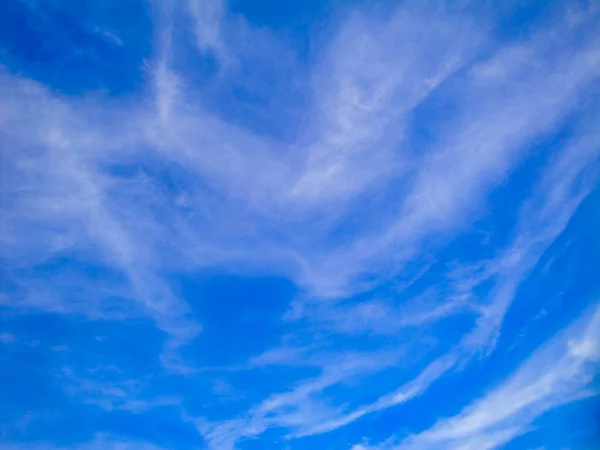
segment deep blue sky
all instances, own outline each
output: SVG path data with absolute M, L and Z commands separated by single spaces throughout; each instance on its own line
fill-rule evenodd
M 0 450 L 316 449 L 335 450 L 507 449 L 592 450 L 600 444 L 600 277 L 600 7 L 597 1 L 527 2 L 188 0 L 165 2 L 146 0 L 3 0 L 0 21 Z

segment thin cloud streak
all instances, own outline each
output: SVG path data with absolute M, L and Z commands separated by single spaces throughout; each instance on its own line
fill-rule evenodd
M 518 287 L 536 265 L 542 255 L 562 232 L 583 199 L 588 195 L 598 176 L 598 160 L 600 156 L 600 142 L 594 134 L 587 134 L 579 140 L 567 144 L 567 148 L 547 169 L 531 199 L 525 202 L 520 215 L 521 219 L 516 228 L 514 241 L 493 261 L 486 262 L 485 275 L 478 283 L 491 279 L 496 279 L 490 302 L 479 307 L 480 315 L 473 330 L 466 334 L 450 353 L 431 363 L 420 375 L 397 390 L 382 397 L 374 403 L 320 424 L 313 429 L 300 432 L 299 436 L 328 432 L 351 423 L 367 414 L 404 403 L 421 394 L 436 380 L 455 367 L 462 367 L 474 354 L 491 352 L 499 335 L 504 316 L 510 305 L 515 299 Z M 581 183 L 582 175 L 587 175 L 586 183 Z
M 600 310 L 597 306 L 577 320 L 557 336 L 547 342 L 530 357 L 505 381 L 486 395 L 469 406 L 455 417 L 440 420 L 430 429 L 402 440 L 399 445 L 385 444 L 380 447 L 366 447 L 359 445 L 353 449 L 411 449 L 432 448 L 469 449 L 474 448 L 493 449 L 528 431 L 530 425 L 535 419 L 553 408 L 593 395 L 598 395 L 597 391 L 586 389 L 597 373 L 600 359 Z

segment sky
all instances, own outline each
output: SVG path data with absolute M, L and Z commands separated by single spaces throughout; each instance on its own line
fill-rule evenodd
M 181 0 L 2 0 L 0 32 L 0 450 L 160 450 L 164 449 L 251 450 L 425 450 L 594 450 L 600 442 L 600 5 L 597 1 Z

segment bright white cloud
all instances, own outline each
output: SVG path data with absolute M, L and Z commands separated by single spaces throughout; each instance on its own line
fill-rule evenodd
M 591 311 L 587 312 L 564 331 L 546 343 L 522 364 L 513 375 L 482 398 L 476 401 L 455 417 L 440 420 L 430 429 L 405 439 L 399 445 L 388 448 L 401 449 L 443 448 L 462 449 L 492 449 L 528 431 L 530 424 L 538 417 L 553 408 L 589 395 L 598 394 L 593 391 L 586 391 L 587 386 L 598 372 L 600 358 L 600 309 L 596 307 Z

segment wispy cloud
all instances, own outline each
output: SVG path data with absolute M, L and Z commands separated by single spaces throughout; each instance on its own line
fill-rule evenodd
M 108 411 L 119 410 L 134 413 L 140 413 L 160 406 L 176 406 L 181 403 L 181 399 L 175 397 L 159 396 L 155 397 L 147 395 L 144 390 L 151 381 L 138 378 L 128 378 L 116 367 L 98 367 L 86 370 L 83 374 L 75 373 L 74 368 L 64 367 L 60 374 L 64 384 L 64 388 L 70 396 L 79 398 L 83 403 L 95 405 L 104 410 Z
M 600 137 L 595 126 L 600 62 L 597 9 L 548 7 L 516 36 L 503 36 L 501 10 L 407 2 L 394 7 L 349 6 L 332 14 L 332 26 L 309 42 L 308 55 L 297 55 L 275 31 L 252 23 L 240 12 L 232 13 L 227 2 L 191 0 L 170 5 L 152 4 L 152 52 L 140 63 L 144 76 L 136 93 L 113 97 L 95 92 L 70 96 L 7 65 L 0 69 L 0 201 L 0 236 L 3 289 L 0 307 L 15 316 L 41 312 L 121 324 L 149 321 L 159 331 L 158 369 L 109 376 L 71 365 L 63 372 L 61 392 L 102 411 L 142 414 L 156 407 L 179 408 L 212 448 L 226 450 L 275 430 L 290 443 L 336 430 L 424 395 L 435 382 L 450 372 L 458 377 L 503 344 L 505 319 L 512 306 L 528 301 L 519 291 L 598 185 Z M 598 310 L 590 321 L 583 318 L 523 363 L 513 376 L 463 412 L 401 442 L 394 437 L 380 448 L 494 448 L 523 433 L 540 414 L 583 395 L 596 362 Z M 245 355 L 227 367 L 210 367 L 202 329 L 228 328 L 211 322 L 212 291 L 197 288 L 196 281 L 215 275 L 286 277 L 297 291 L 276 324 L 258 322 L 274 335 L 257 354 Z M 254 385 L 248 398 L 218 410 L 171 385 L 174 379 L 201 385 L 208 370 L 223 375 L 224 396 L 238 397 L 228 375 L 285 374 L 286 386 Z M 125 36 L 102 24 L 92 34 L 120 48 L 128 46 Z M 159 448 L 146 444 L 123 444 L 101 436 L 80 448 Z M 214 353 L 223 340 L 251 339 L 232 325 L 208 346 Z M 243 290 L 234 294 L 263 314 L 261 300 Z M 0 334 L 1 343 L 11 344 L 18 331 Z M 224 306 L 224 312 L 238 319 L 236 307 Z M 365 394 L 359 398 L 349 393 L 351 385 Z M 290 133 L 273 132 L 279 125 Z
M 600 309 L 596 307 L 591 311 L 587 312 L 557 336 L 546 343 L 523 363 L 510 377 L 483 397 L 472 404 L 455 417 L 440 420 L 430 429 L 418 434 L 407 437 L 398 444 L 389 443 L 374 447 L 354 446 L 356 450 L 363 448 L 402 449 L 441 448 L 464 449 L 493 449 L 528 431 L 534 420 L 546 412 L 558 406 L 599 393 L 589 386 L 597 372 L 600 359 Z
M 324 389 L 367 376 L 373 373 L 397 365 L 401 352 L 383 352 L 377 355 L 370 353 L 350 353 L 338 356 L 326 355 L 327 361 L 316 362 L 323 368 L 318 377 L 302 381 L 290 391 L 271 395 L 247 413 L 247 418 L 234 419 L 220 423 L 210 424 L 203 421 L 198 421 L 198 427 L 212 448 L 234 448 L 238 440 L 259 435 L 271 427 L 281 427 L 289 429 L 311 430 L 331 420 L 330 418 L 340 413 L 340 409 L 327 404 L 318 397 Z M 255 360 L 254 364 L 274 363 L 269 359 Z
M 473 329 L 462 338 L 449 353 L 428 365 L 419 376 L 403 385 L 393 392 L 385 394 L 373 403 L 348 411 L 332 409 L 323 415 L 315 415 L 315 405 L 307 397 L 291 395 L 295 408 L 313 411 L 296 423 L 283 421 L 284 416 L 267 421 L 258 413 L 253 420 L 261 424 L 250 427 L 243 422 L 238 422 L 240 437 L 249 429 L 252 435 L 264 431 L 269 423 L 273 426 L 286 426 L 292 429 L 291 436 L 302 436 L 325 433 L 351 423 L 366 415 L 404 403 L 423 393 L 436 380 L 451 370 L 457 369 L 476 353 L 490 351 L 499 333 L 505 313 L 515 298 L 518 287 L 536 265 L 542 255 L 561 233 L 583 199 L 587 196 L 597 177 L 598 150 L 600 146 L 595 135 L 584 132 L 581 137 L 564 144 L 564 148 L 548 165 L 531 198 L 523 204 L 514 233 L 514 240 L 492 260 L 481 261 L 480 274 L 469 284 L 464 277 L 455 286 L 456 294 L 469 299 L 471 313 L 477 311 L 479 316 Z M 377 301 L 361 304 L 356 312 L 354 307 L 333 312 L 338 318 L 332 328 L 348 334 L 364 332 L 365 328 L 352 317 L 354 313 L 359 314 L 362 322 L 371 322 L 367 328 L 378 327 L 384 332 L 394 318 L 379 310 Z M 482 304 L 475 303 L 470 291 L 481 284 L 491 280 L 495 281 L 489 299 Z M 398 328 L 414 325 L 422 325 L 432 318 L 406 315 L 399 313 L 394 326 Z M 429 310 L 429 316 L 452 314 L 455 310 L 451 303 L 442 303 L 437 308 L 449 307 L 444 311 Z M 226 434 L 230 447 L 235 432 L 229 427 Z M 309 384 L 319 388 L 316 393 L 331 385 Z M 351 377 L 353 372 L 344 372 L 343 377 Z M 486 442 L 492 437 L 486 434 Z M 342 379 L 334 379 L 337 384 Z
M 203 51 L 210 51 L 214 53 L 221 62 L 227 62 L 227 52 L 225 38 L 223 37 L 221 29 L 224 16 L 225 5 L 222 0 L 211 0 L 207 1 L 189 0 L 189 9 L 194 20 L 194 27 L 198 48 Z

